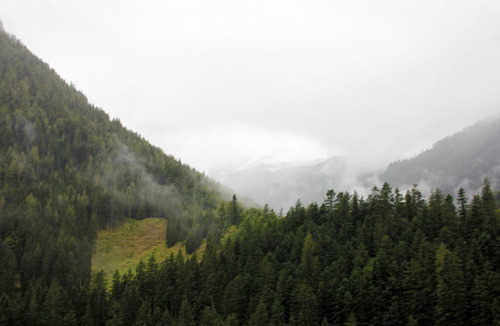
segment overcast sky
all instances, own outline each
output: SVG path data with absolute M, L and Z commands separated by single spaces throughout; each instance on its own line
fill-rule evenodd
M 320 159 L 335 155 L 344 155 L 357 164 L 373 163 L 379 165 L 418 153 L 439 139 L 500 111 L 500 0 L 474 0 L 363 1 L 351 0 L 185 0 L 179 1 L 77 0 L 0 0 L 0 17 L 6 30 L 15 35 L 31 50 L 87 96 L 90 101 L 168 153 L 209 174 L 216 169 L 237 167 L 252 159 L 289 163 Z

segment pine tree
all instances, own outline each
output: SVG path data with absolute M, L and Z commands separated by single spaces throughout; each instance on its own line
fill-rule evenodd
M 284 308 L 279 299 L 277 298 L 276 297 L 271 308 L 271 313 L 269 323 L 269 325 L 274 326 L 284 326 L 285 324 L 285 313 Z
M 250 317 L 248 324 L 250 326 L 258 326 L 267 325 L 269 321 L 269 317 L 266 305 L 263 301 L 260 301 L 255 311 Z
M 435 263 L 436 267 L 437 284 L 436 293 L 437 297 L 436 310 L 436 323 L 439 325 L 462 325 L 467 324 L 465 313 L 467 310 L 466 285 L 461 267 L 461 262 L 456 253 L 446 248 L 442 242 L 436 254 L 436 259 Z
M 135 321 L 134 326 L 154 326 L 152 315 L 152 309 L 150 300 L 144 300 L 138 310 Z
M 241 208 L 240 206 L 237 198 L 236 195 L 233 195 L 232 200 L 230 206 L 230 224 L 234 225 L 238 225 L 241 221 Z
M 468 201 L 468 199 L 467 199 L 465 190 L 462 188 L 460 188 L 458 192 L 458 194 L 457 201 L 459 206 L 458 209 L 459 216 L 460 220 L 465 222 L 467 213 L 468 205 L 467 207 Z
M 238 316 L 237 318 L 236 314 L 232 313 L 227 316 L 224 323 L 224 326 L 239 326 Z
M 185 296 L 181 304 L 177 325 L 180 326 L 195 326 L 196 324 L 192 307 L 187 298 Z
M 248 291 L 250 275 L 246 274 L 244 275 L 239 275 L 229 282 L 224 293 L 223 303 L 225 315 L 235 314 L 239 320 L 244 320 L 248 304 Z
M 344 325 L 345 326 L 357 326 L 358 322 L 357 324 L 357 319 L 353 313 L 351 313 L 348 319 Z
M 295 292 L 293 305 L 291 312 L 291 316 L 295 322 L 299 325 L 304 325 L 308 326 L 317 325 L 319 322 L 319 318 L 318 303 L 317 298 L 312 289 L 306 282 L 299 283 Z
M 320 274 L 320 267 L 319 258 L 317 255 L 317 244 L 313 239 L 311 234 L 309 232 L 305 239 L 301 257 L 301 262 L 299 266 L 299 272 L 302 279 L 306 282 L 313 288 L 317 288 L 318 283 Z
M 162 315 L 160 320 L 158 321 L 157 326 L 173 326 L 174 324 L 173 320 L 168 309 L 165 309 Z
M 92 310 L 92 315 L 96 324 L 100 324 L 101 325 L 105 324 L 108 318 L 109 309 L 108 304 L 106 287 L 106 278 L 105 273 L 101 271 L 96 274 L 92 281 L 89 300 L 90 306 Z
M 51 325 L 63 325 L 64 314 L 68 311 L 68 304 L 64 290 L 58 282 L 57 279 L 53 279 L 53 280 L 45 298 L 44 305 L 46 313 L 46 322 Z
M 219 316 L 217 312 L 213 307 L 207 306 L 203 309 L 200 318 L 199 326 L 217 326 L 222 325 L 222 323 Z

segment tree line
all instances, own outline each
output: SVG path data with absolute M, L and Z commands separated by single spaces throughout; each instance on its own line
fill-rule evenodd
M 9 323 L 22 322 L 106 325 L 494 325 L 500 323 L 500 215 L 493 191 L 486 181 L 481 193 L 469 199 L 462 189 L 455 198 L 435 190 L 426 201 L 416 186 L 404 195 L 386 184 L 379 188 L 375 187 L 367 198 L 345 192 L 329 191 L 322 205 L 314 203 L 305 207 L 298 202 L 283 218 L 267 208 L 242 208 L 235 197 L 216 212 L 216 219 L 226 222 L 222 236 L 207 238 L 205 251 L 201 257 L 194 254 L 185 256 L 180 252 L 163 262 L 157 262 L 154 257 L 138 265 L 135 271 L 123 274 L 115 273 L 109 286 L 103 273 L 96 274 L 89 287 L 82 287 L 76 292 L 68 292 L 54 279 L 48 289 L 33 286 L 23 300 L 2 301 L 2 316 L 10 316 Z
M 326 325 L 492 325 L 500 323 L 500 221 L 495 195 L 486 181 L 481 193 L 469 199 L 462 190 L 454 198 L 436 189 L 427 201 L 416 187 L 404 194 L 386 184 L 373 190 L 366 198 L 344 192 L 328 191 L 324 203 L 304 206 L 299 202 L 282 217 L 268 208 L 243 208 L 235 196 L 226 202 L 216 183 L 153 146 L 90 104 L 84 96 L 26 49 L 19 41 L 0 31 L 0 324 L 13 325 Z M 123 216 L 135 218 L 159 216 L 167 219 L 166 245 L 184 241 L 188 255 L 176 254 L 161 263 L 153 258 L 124 275 L 115 274 L 110 288 L 103 273 L 90 277 L 91 256 L 97 229 L 112 227 Z M 203 242 L 205 250 L 202 256 L 192 255 Z

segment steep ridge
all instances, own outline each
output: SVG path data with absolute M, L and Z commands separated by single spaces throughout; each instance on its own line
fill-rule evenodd
M 92 250 L 98 228 L 112 227 L 122 217 L 139 219 L 150 216 L 168 218 L 180 231 L 171 242 L 185 239 L 188 229 L 197 226 L 202 237 L 210 226 L 209 212 L 215 209 L 222 196 L 218 184 L 149 143 L 137 134 L 123 127 L 118 120 L 111 120 L 106 113 L 90 104 L 84 95 L 59 77 L 50 67 L 35 56 L 10 34 L 0 30 L 0 262 L 0 293 L 27 292 L 34 283 L 44 288 L 55 282 L 68 289 L 89 281 Z
M 484 179 L 488 178 L 494 190 L 500 187 L 500 120 L 480 122 L 464 130 L 437 142 L 433 147 L 414 158 L 391 163 L 384 172 L 380 175 L 380 179 L 389 183 L 394 186 L 405 186 L 410 187 L 414 184 L 418 184 L 422 188 L 432 189 L 439 188 L 445 193 L 455 194 L 460 187 L 471 193 L 476 193 L 483 183 Z

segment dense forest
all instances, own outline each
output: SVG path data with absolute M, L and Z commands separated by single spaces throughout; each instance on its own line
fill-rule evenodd
M 235 200 L 219 207 L 218 218 L 239 224 L 218 241 L 209 240 L 203 257 L 177 255 L 159 264 L 153 257 L 147 262 L 138 264 L 135 274 L 114 275 L 111 287 L 107 292 L 102 275 L 97 275 L 90 289 L 88 305 L 84 315 L 98 324 L 121 325 L 409 325 L 498 325 L 500 321 L 500 213 L 489 185 L 486 180 L 481 194 L 468 199 L 462 189 L 456 199 L 437 190 L 426 201 L 416 187 L 404 195 L 385 184 L 380 189 L 375 187 L 366 199 L 344 192 L 336 193 L 330 190 L 324 203 L 303 207 L 300 202 L 281 218 L 269 209 L 241 209 Z
M 490 186 L 486 181 L 481 194 L 468 199 L 464 191 L 460 191 L 456 199 L 437 190 L 426 201 L 416 187 L 404 195 L 385 184 L 380 189 L 375 187 L 366 199 L 344 192 L 329 191 L 325 202 L 304 207 L 299 202 L 282 218 L 269 209 L 242 208 L 235 196 L 232 201 L 220 203 L 215 215 L 225 231 L 223 237 L 208 237 L 204 256 L 176 254 L 163 262 L 157 262 L 153 256 L 146 262 L 140 262 L 135 271 L 121 275 L 116 271 L 109 285 L 103 272 L 96 274 L 89 285 L 67 292 L 55 278 L 47 290 L 39 286 L 31 287 L 23 297 L 2 297 L 2 320 L 5 324 L 128 325 L 498 325 L 500 321 L 500 213 Z M 2 279 L 2 286 L 8 284 L 8 280 Z
M 219 185 L 148 143 L 138 135 L 124 128 L 118 120 L 110 120 L 107 114 L 89 104 L 85 96 L 66 83 L 47 65 L 33 55 L 14 37 L 0 30 L 0 320 L 9 316 L 3 309 L 12 303 L 44 297 L 55 285 L 73 297 L 79 296 L 81 287 L 89 287 L 91 256 L 97 228 L 112 227 L 121 217 L 142 218 L 148 216 L 164 217 L 177 226 L 176 242 L 187 238 L 190 229 L 196 229 L 199 236 L 206 236 L 210 228 L 212 214 L 222 196 Z
M 328 191 L 323 203 L 304 206 L 299 202 L 285 214 L 265 208 L 244 208 L 234 195 L 232 199 L 221 193 L 219 185 L 155 147 L 88 102 L 84 95 L 68 84 L 13 37 L 0 30 L 0 325 L 433 325 L 500 325 L 500 213 L 491 185 L 485 180 L 481 193 L 468 198 L 462 189 L 453 197 L 435 189 L 427 201 L 416 186 L 404 194 L 386 184 L 373 190 L 366 198 L 344 192 Z M 141 219 L 150 216 L 167 218 L 166 246 L 183 241 L 187 254 L 180 252 L 161 262 L 152 257 L 127 273 L 110 275 L 90 273 L 91 256 L 98 228 L 113 228 L 122 217 Z M 193 253 L 204 243 L 204 254 Z

